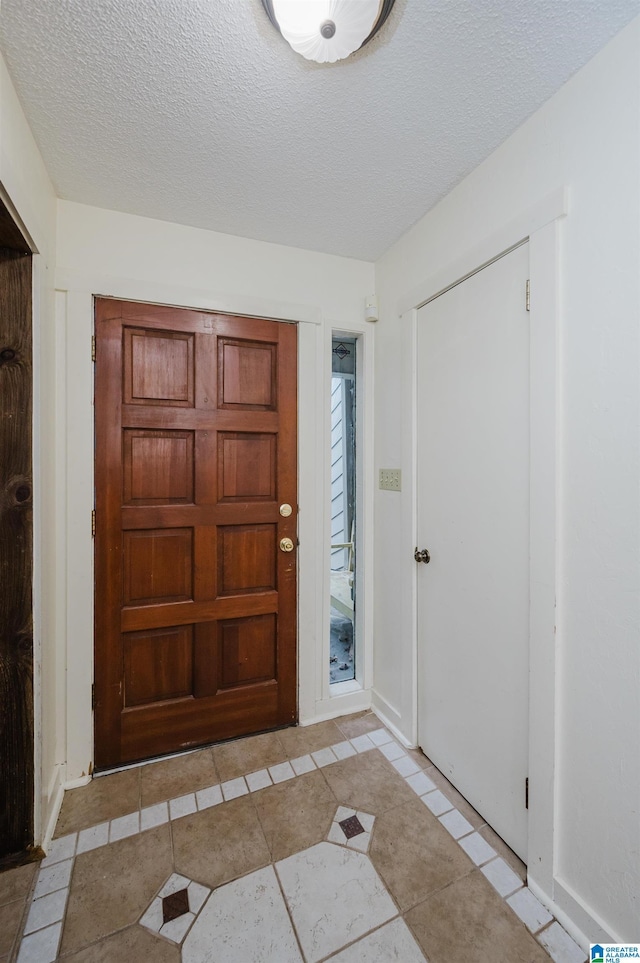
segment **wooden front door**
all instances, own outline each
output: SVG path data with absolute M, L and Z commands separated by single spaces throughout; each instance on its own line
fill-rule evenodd
M 95 765 L 102 768 L 296 722 L 297 342 L 297 330 L 294 324 L 98 298 L 96 302 L 96 418 Z M 281 540 L 291 539 L 293 550 L 282 551 Z

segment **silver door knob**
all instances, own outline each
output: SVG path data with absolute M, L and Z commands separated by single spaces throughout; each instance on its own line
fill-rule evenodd
M 419 563 L 423 562 L 427 565 L 430 561 L 430 554 L 427 549 L 419 550 L 416 546 L 414 553 L 414 557 L 415 561 Z

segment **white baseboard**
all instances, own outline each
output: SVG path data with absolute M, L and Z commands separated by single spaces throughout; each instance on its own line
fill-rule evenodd
M 43 822 L 44 830 L 41 844 L 43 851 L 47 852 L 53 836 L 62 805 L 64 794 L 64 764 L 58 764 L 55 768 L 47 790 L 47 798 L 43 802 Z
M 596 919 L 596 915 L 591 912 L 578 900 L 571 895 L 566 887 L 558 880 L 554 879 L 554 898 L 551 897 L 529 877 L 527 883 L 530 890 L 553 915 L 565 930 L 587 954 L 590 943 L 595 942 L 605 943 L 612 942 L 621 942 L 613 934 Z
M 384 724 L 392 733 L 399 742 L 406 748 L 416 748 L 416 745 L 406 738 L 401 729 L 401 718 L 397 710 L 374 690 L 372 690 L 372 709 Z
M 92 780 L 92 775 L 85 775 L 73 780 L 69 780 L 64 783 L 64 791 L 82 787 L 88 785 Z
M 625 943 L 625 936 L 614 931 L 613 927 L 604 920 L 597 911 L 586 903 L 567 881 L 557 876 L 554 882 L 554 893 L 555 901 L 561 912 L 572 920 L 573 924 L 586 934 L 587 942 L 614 943 Z M 626 940 L 631 939 L 627 933 Z
M 86 776 L 73 780 L 68 780 L 64 778 L 66 770 L 65 764 L 59 764 L 55 768 L 49 787 L 47 799 L 42 811 L 47 813 L 44 823 L 45 827 L 41 844 L 44 851 L 47 852 L 51 842 L 62 806 L 65 791 L 87 785 L 91 780 L 91 776 Z

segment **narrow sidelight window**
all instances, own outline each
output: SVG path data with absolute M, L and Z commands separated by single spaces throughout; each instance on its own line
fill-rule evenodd
M 356 531 L 356 341 L 349 338 L 333 338 L 332 345 L 331 423 L 331 513 L 330 592 L 331 596 L 330 629 L 330 683 L 353 680 L 355 675 L 356 563 L 355 551 Z

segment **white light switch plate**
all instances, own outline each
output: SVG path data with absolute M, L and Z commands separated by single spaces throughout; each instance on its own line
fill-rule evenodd
M 401 491 L 401 469 L 379 469 L 379 488 L 384 490 L 395 491 Z

